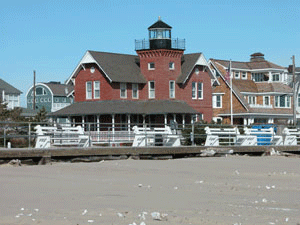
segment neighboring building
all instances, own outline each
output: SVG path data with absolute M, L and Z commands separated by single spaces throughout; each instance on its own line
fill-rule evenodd
M 295 84 L 296 93 L 295 94 L 296 103 L 295 101 L 296 109 L 296 117 L 298 122 L 300 119 L 300 67 L 296 67 L 295 70 L 295 78 L 293 76 L 293 67 L 291 64 L 288 68 L 289 86 L 293 89 Z M 294 80 L 295 79 L 295 83 L 293 82 Z
M 180 124 L 184 125 L 189 123 L 193 120 L 199 120 L 212 121 L 212 81 L 214 77 L 205 58 L 202 53 L 184 54 L 185 46 L 185 39 L 171 39 L 171 27 L 159 19 L 156 23 L 149 27 L 149 40 L 136 41 L 135 49 L 138 55 L 131 55 L 91 51 L 87 51 L 66 83 L 74 85 L 75 103 L 50 115 L 54 117 L 68 117 L 70 121 L 77 123 L 95 123 L 98 131 L 102 123 L 118 123 L 129 124 L 123 129 L 130 129 L 130 125 L 139 123 L 156 124 L 166 124 L 175 121 Z
M 54 112 L 63 108 L 73 103 L 73 97 L 74 87 L 71 85 L 62 84 L 59 82 L 50 82 L 48 83 L 37 83 L 35 86 L 35 109 L 36 111 L 42 109 L 43 107 L 45 108 L 47 112 Z M 32 86 L 27 92 L 26 96 L 27 102 L 27 108 L 30 109 L 34 109 L 33 98 L 34 100 L 34 87 Z
M 16 107 L 20 107 L 20 96 L 22 93 L 22 92 L 6 82 L 4 80 L 0 79 L 0 102 L 3 103 L 7 104 L 7 109 L 13 109 Z
M 288 79 L 288 73 L 287 69 L 265 60 L 263 53 L 253 53 L 249 62 L 242 62 L 232 61 L 231 64 L 232 90 L 232 106 L 233 123 L 238 124 L 249 125 L 255 123 L 292 123 L 293 115 L 293 91 L 291 87 L 287 85 Z M 230 84 L 230 79 L 228 79 L 228 68 L 231 61 L 225 60 L 210 59 L 210 63 L 211 67 L 219 81 L 220 85 L 215 87 L 213 91 L 213 116 L 215 121 L 222 121 L 225 123 L 230 123 L 231 115 Z

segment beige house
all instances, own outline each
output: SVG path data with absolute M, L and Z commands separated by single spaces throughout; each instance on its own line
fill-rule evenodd
M 293 89 L 287 84 L 288 80 L 288 73 L 287 69 L 266 60 L 261 52 L 252 54 L 249 62 L 245 62 L 211 59 L 209 63 L 218 80 L 219 84 L 214 87 L 213 94 L 213 121 L 223 121 L 223 123 L 230 123 L 233 117 L 233 124 L 249 125 L 256 123 L 265 123 L 272 124 L 283 123 L 287 124 L 292 123 L 293 117 Z M 231 82 L 229 78 L 229 65 L 231 65 L 230 70 Z M 232 85 L 232 102 L 231 99 L 231 83 Z

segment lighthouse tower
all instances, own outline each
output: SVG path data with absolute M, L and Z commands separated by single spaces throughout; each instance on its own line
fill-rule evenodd
M 147 81 L 148 93 L 145 92 L 142 98 L 159 100 L 166 99 L 175 99 L 175 97 L 170 90 L 174 89 L 175 94 L 175 89 L 180 88 L 176 84 L 176 78 L 180 75 L 182 58 L 185 48 L 185 39 L 172 39 L 171 31 L 172 27 L 162 21 L 160 16 L 156 22 L 148 28 L 149 36 L 149 40 L 136 40 L 135 49 L 139 57 L 141 73 L 143 74 Z

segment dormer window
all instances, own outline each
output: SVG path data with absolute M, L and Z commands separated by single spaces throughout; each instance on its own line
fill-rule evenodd
M 41 87 L 37 87 L 36 90 L 36 95 L 46 95 L 46 93 L 45 89 Z
M 274 82 L 279 81 L 280 81 L 280 74 L 279 73 L 275 73 L 273 74 L 272 75 L 272 81 L 276 81 Z
M 240 72 L 239 71 L 235 71 L 234 74 L 235 79 L 240 79 Z
M 154 70 L 155 68 L 155 63 L 154 62 L 150 62 L 149 64 L 148 62 L 148 70 Z

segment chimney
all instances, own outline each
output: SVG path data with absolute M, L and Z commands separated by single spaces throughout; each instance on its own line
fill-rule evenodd
M 265 61 L 264 54 L 257 52 L 259 53 L 255 53 L 251 55 L 250 62 L 256 62 Z

